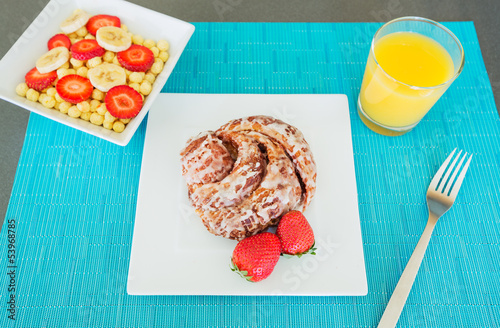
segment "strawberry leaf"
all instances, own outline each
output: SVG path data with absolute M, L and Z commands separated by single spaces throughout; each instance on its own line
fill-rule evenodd
M 231 257 L 231 261 L 230 268 L 233 272 L 235 272 L 239 275 L 246 280 L 250 282 L 254 282 L 250 279 L 254 276 L 249 276 L 248 273 L 248 271 L 241 270 L 236 266 Z
M 306 251 L 301 253 L 294 254 L 290 254 L 282 253 L 281 256 L 283 256 L 285 258 L 290 258 L 297 257 L 299 258 L 303 256 L 304 255 L 308 254 L 312 255 L 316 255 L 316 252 L 317 248 L 313 246 L 315 246 L 315 241 L 312 246 Z

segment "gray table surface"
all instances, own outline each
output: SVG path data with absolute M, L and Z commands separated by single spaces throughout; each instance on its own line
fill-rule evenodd
M 500 48 L 500 0 L 494 0 L 372 0 L 368 1 L 354 0 L 215 0 L 130 0 L 132 2 L 147 8 L 190 22 L 383 22 L 402 16 L 420 16 L 439 21 L 474 21 L 484 59 L 498 108 L 500 99 L 500 67 L 498 63 Z M 2 115 L 0 122 L 0 223 L 2 223 L 6 213 L 20 153 L 22 148 L 29 115 L 28 111 L 0 99 L 0 108 Z M 48 2 L 48 0 L 3 0 L 0 12 L 0 34 L 2 38 L 0 45 L 0 55 L 4 55 Z

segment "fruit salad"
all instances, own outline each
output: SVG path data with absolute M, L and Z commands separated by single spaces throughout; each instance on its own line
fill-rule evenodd
M 169 57 L 169 43 L 164 40 L 155 41 L 129 32 L 127 26 L 121 22 L 119 17 L 101 14 L 92 16 L 81 9 L 78 9 L 60 25 L 61 32 L 50 38 L 47 43 L 48 51 L 39 57 L 34 67 L 26 73 L 24 82 L 18 84 L 15 91 L 18 95 L 31 101 L 38 102 L 47 108 L 56 110 L 71 117 L 81 119 L 115 132 L 123 132 L 126 126 L 141 110 L 145 99 L 151 92 L 153 84 L 160 73 Z

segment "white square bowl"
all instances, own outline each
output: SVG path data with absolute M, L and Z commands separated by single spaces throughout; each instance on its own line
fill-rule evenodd
M 122 146 L 127 145 L 149 110 L 170 75 L 195 29 L 193 25 L 177 19 L 139 6 L 122 0 L 51 0 L 47 5 L 6 54 L 0 62 L 0 72 L 9 79 L 0 79 L 0 98 L 53 120 Z M 152 39 L 156 41 L 163 39 L 170 43 L 169 58 L 164 67 L 163 71 L 158 75 L 151 92 L 146 98 L 141 111 L 126 127 L 122 133 L 117 133 L 83 120 L 72 118 L 53 109 L 47 109 L 39 103 L 30 101 L 17 95 L 15 91 L 16 85 L 24 81 L 24 76 L 34 66 L 37 59 L 47 51 L 47 42 L 51 36 L 61 32 L 59 26 L 74 10 L 79 8 L 85 10 L 91 15 L 106 14 L 117 16 L 121 19 L 122 23 L 127 25 L 131 33 L 140 35 L 147 39 Z

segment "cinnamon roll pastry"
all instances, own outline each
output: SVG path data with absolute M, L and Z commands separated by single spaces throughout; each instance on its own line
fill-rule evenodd
M 227 238 L 239 240 L 262 231 L 271 225 L 277 224 L 280 217 L 287 212 L 295 209 L 305 211 L 315 193 L 316 169 L 311 151 L 301 132 L 294 127 L 274 118 L 266 116 L 254 116 L 230 121 L 214 132 L 209 131 L 189 140 L 181 155 L 182 173 L 188 185 L 188 194 L 196 212 L 210 233 Z

